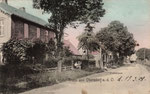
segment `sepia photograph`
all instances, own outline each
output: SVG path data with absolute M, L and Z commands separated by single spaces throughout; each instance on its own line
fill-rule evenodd
M 150 0 L 0 0 L 0 94 L 150 94 Z

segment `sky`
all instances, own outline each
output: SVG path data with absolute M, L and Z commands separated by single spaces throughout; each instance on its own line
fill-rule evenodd
M 96 24 L 95 23 L 95 27 L 94 31 L 96 32 L 100 30 L 101 28 L 105 27 L 112 21 L 117 20 L 124 24 L 124 25 L 128 27 L 128 31 L 132 33 L 133 33 L 135 39 L 139 44 L 140 46 L 135 49 L 144 48 L 142 47 L 150 48 L 150 0 L 103 0 L 104 6 L 105 11 L 106 9 L 106 14 L 101 19 L 100 23 Z M 47 20 L 50 16 L 50 14 L 42 14 L 42 10 L 33 9 L 32 4 L 32 0 L 8 0 L 8 4 L 17 8 L 24 7 L 26 8 L 26 12 L 39 17 L 44 20 L 47 21 Z M 69 27 L 65 29 L 65 32 L 69 35 L 64 38 L 71 41 L 76 48 L 78 44 L 78 41 L 76 37 L 80 35 L 84 30 L 84 25 L 81 25 L 76 29 Z

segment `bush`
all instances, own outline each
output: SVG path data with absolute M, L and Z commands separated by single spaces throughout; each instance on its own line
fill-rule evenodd
M 36 63 L 43 63 L 44 57 L 45 59 L 46 51 L 46 43 L 42 42 L 40 39 L 36 39 L 38 40 L 33 41 L 33 43 L 32 47 L 28 48 L 26 51 L 26 52 L 29 57 L 33 57 L 32 58 L 35 64 Z
M 29 40 L 22 40 L 12 39 L 7 42 L 3 44 L 5 45 L 2 46 L 3 57 L 4 55 L 6 62 L 6 64 L 13 64 L 30 63 L 30 64 L 34 62 L 38 63 L 42 63 L 45 57 L 46 51 L 46 44 L 40 40 L 38 39 L 37 39 L 34 41 L 33 42 Z
M 54 54 L 56 50 L 56 44 L 54 40 L 52 39 L 50 39 L 48 43 L 46 45 L 46 51 L 49 57 L 50 56 L 54 56 L 56 54 Z
M 26 50 L 32 47 L 32 42 L 27 40 L 22 40 L 12 39 L 7 42 L 3 44 L 2 49 L 3 55 L 5 58 L 6 62 L 4 63 L 9 64 L 20 64 L 22 61 L 22 63 L 30 61 L 29 60 L 29 58 L 26 51 L 28 51 Z
M 66 66 L 71 66 L 72 64 L 75 60 L 71 57 L 66 57 L 65 59 L 64 57 L 63 65 Z
M 57 65 L 58 59 L 53 57 L 49 57 L 48 60 L 44 61 L 44 65 L 48 68 L 57 67 Z
M 136 53 L 138 59 L 140 60 L 144 60 L 145 59 L 150 60 L 150 49 L 146 48 L 143 48 L 139 49 Z

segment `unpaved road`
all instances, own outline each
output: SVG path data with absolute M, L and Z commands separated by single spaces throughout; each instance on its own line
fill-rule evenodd
M 144 66 L 137 64 L 131 64 L 131 65 L 115 69 L 111 70 L 108 71 L 104 73 L 100 73 L 83 78 L 77 81 L 69 81 L 52 86 L 42 87 L 44 88 L 33 89 L 33 90 L 22 93 L 23 94 L 150 94 L 150 74 L 146 69 Z

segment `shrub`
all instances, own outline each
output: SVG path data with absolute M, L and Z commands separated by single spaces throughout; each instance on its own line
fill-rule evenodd
M 71 57 L 66 57 L 65 59 L 64 57 L 63 65 L 66 66 L 71 66 L 72 64 L 75 60 Z
M 68 57 L 73 55 L 73 54 L 69 47 L 64 46 L 64 47 L 65 48 L 61 49 L 60 54 L 61 57 Z
M 49 68 L 56 67 L 57 67 L 57 65 L 58 59 L 53 57 L 49 57 L 47 61 L 46 59 L 44 62 L 44 65 Z
M 45 59 L 46 49 L 46 44 L 39 39 L 35 39 L 37 40 L 33 41 L 33 43 L 32 47 L 28 48 L 26 51 L 26 52 L 29 57 L 33 57 L 32 58 L 35 64 L 36 63 L 43 63 L 44 57 Z
M 27 40 L 22 40 L 12 39 L 7 42 L 3 44 L 2 49 L 3 55 L 5 58 L 6 62 L 4 63 L 9 64 L 20 64 L 21 62 L 25 63 L 23 62 L 28 62 L 29 60 L 29 56 L 28 58 L 26 50 L 31 47 L 32 47 L 32 42 Z
M 46 51 L 46 43 L 42 42 L 41 40 L 37 39 L 34 41 L 33 42 L 29 40 L 22 40 L 12 39 L 7 42 L 3 44 L 2 48 L 3 56 L 5 57 L 6 63 L 7 64 L 13 64 L 30 63 L 30 64 L 34 62 L 38 63 L 42 63 L 45 57 Z
M 50 56 L 54 56 L 54 54 L 56 50 L 56 45 L 54 40 L 52 39 L 50 39 L 48 43 L 46 45 L 46 51 L 49 57 Z

